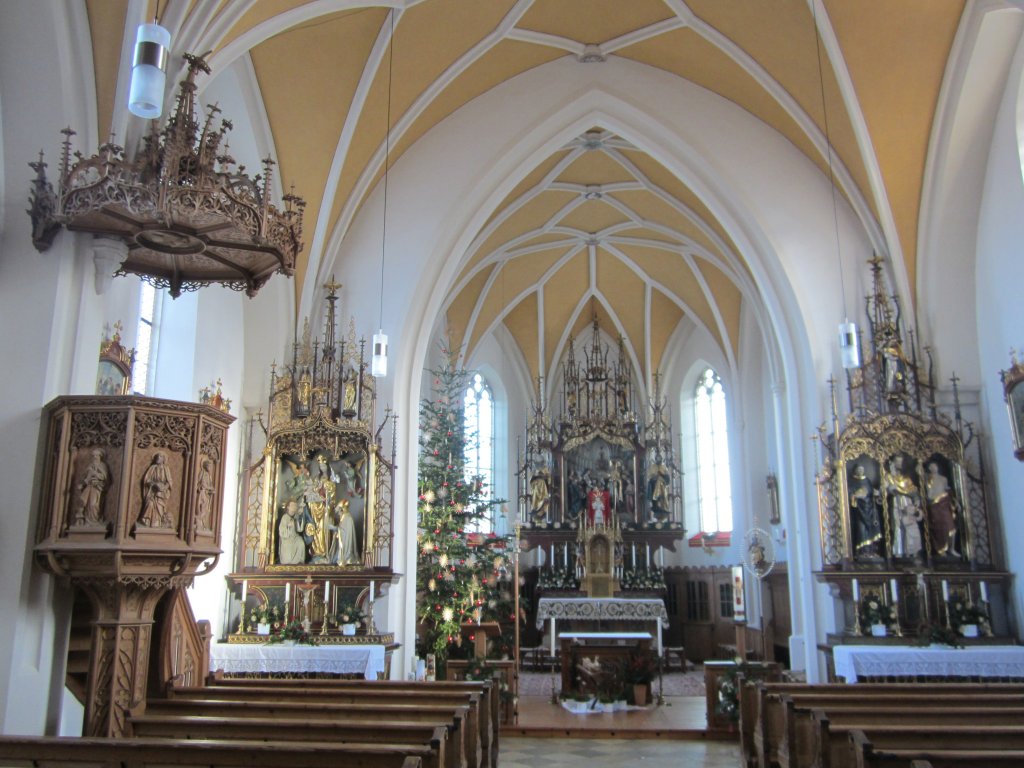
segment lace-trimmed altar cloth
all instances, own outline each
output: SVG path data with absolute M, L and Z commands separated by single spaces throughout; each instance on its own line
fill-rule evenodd
M 538 601 L 536 625 L 542 629 L 545 620 L 550 620 L 550 645 L 551 655 L 555 656 L 555 621 L 564 619 L 596 621 L 607 620 L 630 621 L 650 621 L 658 623 L 657 644 L 658 655 L 662 653 L 661 628 L 669 628 L 669 618 L 663 600 L 656 598 L 574 598 L 544 597 Z
M 875 646 L 840 645 L 833 648 L 835 674 L 845 678 L 847 683 L 855 683 L 859 678 L 878 677 L 908 678 L 915 677 L 1024 678 L 1024 646 L 974 646 L 962 649 L 943 647 Z
M 211 671 L 222 670 L 225 674 L 295 673 L 363 674 L 367 680 L 376 679 L 378 672 L 383 673 L 385 668 L 385 647 L 379 644 L 318 646 L 308 645 L 285 646 L 277 644 L 237 644 L 215 643 L 211 645 L 210 662 Z

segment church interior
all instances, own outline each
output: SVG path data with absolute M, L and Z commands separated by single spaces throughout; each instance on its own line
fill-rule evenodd
M 0 4 L 0 303 L 7 326 L 0 406 L 0 519 L 3 523 L 0 734 L 120 735 L 144 727 L 146 685 L 205 678 L 204 664 L 247 664 L 271 636 L 337 653 L 368 647 L 365 676 L 406 682 L 446 671 L 472 680 L 474 663 L 491 660 L 508 686 L 515 663 L 565 692 L 600 694 L 599 659 L 655 657 L 661 672 L 699 668 L 714 687 L 739 659 L 809 684 L 856 679 L 856 647 L 895 650 L 951 640 L 965 659 L 993 652 L 1013 680 L 1023 609 L 1020 498 L 1024 497 L 1024 215 L 1024 4 L 1013 0 L 774 0 L 749 4 L 703 0 L 66 0 Z M 213 646 L 179 669 L 167 648 Z

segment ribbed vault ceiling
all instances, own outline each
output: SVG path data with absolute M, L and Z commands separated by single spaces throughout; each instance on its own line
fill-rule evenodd
M 869 4 L 846 0 L 769 0 L 754 2 L 699 0 L 397 0 L 385 6 L 342 0 L 176 0 L 159 4 L 162 21 L 172 30 L 174 53 L 212 50 L 213 73 L 248 56 L 271 131 L 281 179 L 307 199 L 306 246 L 297 269 L 296 294 L 323 279 L 330 248 L 341 240 L 383 171 L 387 135 L 392 163 L 429 130 L 475 97 L 530 69 L 567 55 L 583 62 L 620 56 L 661 70 L 720 94 L 780 134 L 827 173 L 826 119 L 836 181 L 882 252 L 902 261 L 909 284 L 914 285 L 922 183 L 936 102 L 964 4 L 961 0 L 895 0 Z M 622 333 L 645 372 L 658 367 L 669 337 L 685 323 L 706 328 L 729 358 L 736 354 L 740 313 L 752 290 L 747 266 L 721 225 L 697 196 L 650 156 L 597 126 L 541 162 L 502 203 L 473 243 L 447 300 L 447 323 L 468 353 L 499 322 L 509 331 L 534 374 L 552 366 L 569 334 L 578 334 L 596 314 L 607 333 Z M 114 77 L 124 46 L 128 0 L 87 0 L 95 62 L 100 135 L 114 122 Z

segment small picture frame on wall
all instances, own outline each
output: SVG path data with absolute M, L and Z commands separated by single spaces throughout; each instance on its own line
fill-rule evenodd
M 1002 370 L 1000 374 L 1004 389 L 1004 397 L 1007 404 L 1015 457 L 1019 460 L 1024 461 L 1024 365 L 1018 360 L 1016 350 L 1010 349 L 1011 367 L 1007 370 Z
M 96 394 L 110 396 L 125 395 L 130 394 L 132 382 L 132 370 L 135 354 L 134 349 L 127 349 L 122 346 L 120 340 L 121 323 L 117 322 L 114 326 L 114 332 L 111 337 L 107 328 L 100 346 L 96 385 Z

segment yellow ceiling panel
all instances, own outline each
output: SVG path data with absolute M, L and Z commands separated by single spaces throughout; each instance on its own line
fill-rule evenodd
M 611 196 L 620 201 L 640 216 L 643 220 L 662 225 L 680 233 L 683 237 L 694 238 L 700 238 L 701 244 L 706 244 L 707 239 L 694 224 L 691 218 L 674 206 L 646 190 L 625 190 L 613 192 Z
M 960 0 L 905 0 L 885 5 L 885 13 L 863 13 L 848 4 L 832 2 L 827 4 L 872 140 L 898 230 L 912 294 L 916 287 L 917 235 L 921 192 L 932 123 L 948 57 L 959 25 L 964 5 Z
M 664 244 L 665 248 L 673 248 L 677 252 L 684 249 L 678 237 L 674 237 L 664 232 L 647 227 L 637 226 L 616 231 L 614 238 L 610 238 L 610 241 L 620 238 L 640 239 L 658 244 Z M 618 242 L 614 244 L 618 247 Z
M 549 172 L 568 154 L 568 150 L 562 150 L 555 153 L 541 163 L 533 170 L 525 176 L 505 198 L 495 210 L 488 223 L 499 213 L 521 196 L 538 185 Z
M 249 7 L 239 20 L 219 43 L 219 47 L 223 47 L 254 28 L 280 14 L 285 13 L 305 5 L 310 4 L 310 0 L 260 0 L 260 2 L 251 3 Z M 324 18 L 319 17 L 306 22 L 302 26 L 320 23 Z M 365 12 L 361 9 L 356 11 L 343 12 L 349 14 Z
M 571 236 L 560 233 L 550 232 L 552 233 L 541 233 L 534 237 L 527 238 L 520 243 L 519 247 L 526 247 L 540 245 L 548 243 L 562 242 Z
M 719 94 L 743 108 L 785 137 L 827 173 L 827 158 L 818 153 L 798 125 L 768 92 L 728 55 L 690 30 L 677 30 L 623 49 L 618 54 L 666 70 Z M 829 124 L 829 134 L 837 155 L 846 164 L 862 193 L 868 196 L 869 186 L 853 131 L 842 104 L 832 71 L 825 66 L 825 85 Z M 819 85 L 819 99 L 808 101 L 808 113 L 823 127 Z M 810 48 L 804 65 L 817 81 L 817 63 Z
M 674 16 L 662 0 L 573 0 L 537 0 L 516 26 L 520 28 L 564 37 L 585 44 L 599 44 Z
M 645 305 L 645 285 L 642 279 L 618 258 L 608 253 L 602 249 L 598 249 L 596 262 L 597 276 L 597 287 L 607 300 L 623 325 L 627 338 L 642 360 L 642 352 L 644 340 L 644 314 L 642 309 Z
M 545 343 L 549 363 L 564 330 L 572 319 L 574 309 L 589 287 L 589 261 L 585 252 L 581 252 L 558 271 L 551 281 L 551 286 L 557 286 L 557 290 L 545 288 L 544 297 Z
M 600 232 L 608 227 L 630 221 L 623 213 L 601 200 L 591 200 L 584 202 L 558 221 L 559 225 L 576 229 L 583 232 L 592 233 Z
M 491 268 L 483 270 L 471 280 L 467 284 L 448 308 L 446 316 L 449 332 L 453 345 L 460 345 L 465 334 L 469 319 L 487 280 L 493 270 L 492 266 Z
M 127 0 L 86 0 L 86 9 L 92 46 L 97 112 L 97 136 L 101 144 L 106 141 L 110 135 L 121 52 L 125 46 L 134 46 L 135 38 L 124 39 L 124 31 L 127 9 Z M 61 126 L 54 127 L 54 136 Z M 176 84 L 168 82 L 168 86 L 175 88 Z
M 534 293 L 525 298 L 505 315 L 505 326 L 515 341 L 521 352 L 530 372 L 531 380 L 535 380 L 538 374 L 538 341 L 537 298 Z
M 707 282 L 713 296 L 732 346 L 732 351 L 734 355 L 738 353 L 738 349 L 742 295 L 737 288 L 725 274 L 704 260 L 698 260 L 698 267 Z
M 309 151 L 310 147 L 334 148 L 374 37 L 385 11 L 336 18 L 279 35 L 252 49 L 251 57 L 276 145 L 278 166 L 283 187 L 287 189 L 294 183 L 295 190 L 307 203 L 304 227 L 306 246 L 296 260 L 295 291 L 300 293 L 308 259 L 309 238 L 314 230 L 329 167 L 322 153 Z M 331 89 L 325 93 L 322 80 L 308 76 L 311 71 L 330 73 Z
M 546 191 L 524 205 L 498 227 L 480 248 L 483 253 L 491 253 L 516 236 L 539 228 L 547 224 L 551 217 L 569 201 L 578 196 L 568 192 Z
M 479 312 L 472 328 L 468 329 L 470 339 L 468 349 L 471 353 L 495 319 L 502 314 L 504 307 L 503 298 L 500 291 L 492 287 L 486 294 L 481 296 L 481 300 L 477 302 Z
M 499 276 L 494 287 L 494 291 L 502 291 L 506 297 L 510 300 L 532 284 L 539 282 L 545 272 L 553 267 L 555 263 L 567 253 L 569 249 L 563 247 L 536 252 L 521 256 L 505 261 L 505 267 Z
M 621 249 L 638 264 L 653 281 L 660 284 L 664 290 L 677 297 L 688 308 L 695 318 L 706 324 L 717 337 L 716 323 L 709 304 L 702 289 L 684 260 L 680 257 L 662 250 L 644 247 L 630 246 Z
M 650 339 L 652 372 L 659 371 L 666 347 L 680 321 L 685 315 L 673 301 L 667 297 L 660 291 L 653 290 L 651 300 L 651 324 Z
M 586 151 L 581 154 L 566 168 L 559 175 L 556 181 L 586 185 L 597 185 L 633 181 L 633 176 L 623 166 L 605 152 L 595 151 Z

